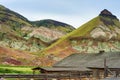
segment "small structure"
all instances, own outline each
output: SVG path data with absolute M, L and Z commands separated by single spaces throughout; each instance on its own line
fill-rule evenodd
M 54 67 L 38 67 L 40 68 L 35 68 L 32 70 L 38 70 L 43 74 L 47 74 L 45 75 L 49 74 L 53 75 L 58 76 L 57 79 L 61 79 L 59 78 L 64 79 L 71 79 L 80 78 L 78 79 L 87 78 L 85 77 L 89 78 L 92 74 L 92 71 L 90 69 L 84 68 L 86 69 L 76 68 L 71 68 L 73 67 L 69 68 L 71 67 L 67 68 L 61 67 L 62 68 Z
M 44 69 L 43 69 L 40 67 L 34 67 L 36 68 L 32 68 L 33 72 L 34 75 L 36 71 L 39 71 L 40 73 L 44 73 Z

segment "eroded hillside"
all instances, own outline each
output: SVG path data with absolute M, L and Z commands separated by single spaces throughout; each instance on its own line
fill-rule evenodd
M 53 44 L 49 47 L 42 51 L 43 54 L 47 53 L 46 54 L 46 56 L 51 56 L 49 55 L 55 56 L 52 58 L 54 62 L 55 61 L 62 59 L 67 56 L 74 53 L 90 53 L 99 52 L 101 50 L 105 50 L 106 52 L 111 51 L 120 51 L 120 23 L 118 18 L 106 9 L 102 11 L 97 17 L 93 19 L 81 26 L 77 29 L 70 33 L 64 36 L 59 40 Z

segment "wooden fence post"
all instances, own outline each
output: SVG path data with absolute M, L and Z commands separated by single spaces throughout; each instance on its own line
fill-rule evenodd
M 81 80 L 81 73 L 79 71 L 79 79 Z

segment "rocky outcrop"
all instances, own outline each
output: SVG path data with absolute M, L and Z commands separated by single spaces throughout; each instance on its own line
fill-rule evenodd
M 99 16 L 109 17 L 117 19 L 117 17 L 111 13 L 111 12 L 106 9 L 105 8 L 102 12 L 101 10 L 101 14 L 100 12 Z

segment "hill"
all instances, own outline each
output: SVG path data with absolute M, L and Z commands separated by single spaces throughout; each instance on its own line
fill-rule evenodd
M 1 59 L 0 63 L 3 64 L 6 60 L 10 63 L 9 64 L 18 65 L 34 65 L 34 63 L 35 62 L 31 63 L 28 62 L 37 60 L 35 64 L 38 63 L 39 59 L 38 56 L 40 56 L 31 53 L 39 51 L 47 47 L 57 40 L 58 39 L 62 37 L 63 35 L 67 34 L 71 29 L 71 32 L 74 28 L 71 26 L 61 22 L 55 21 L 53 21 L 54 23 L 52 26 L 51 23 L 42 22 L 42 24 L 47 24 L 47 26 L 41 25 L 42 26 L 38 25 L 40 21 L 39 20 L 36 25 L 36 20 L 35 22 L 32 22 L 28 20 L 28 19 L 21 15 L 1 5 L 0 6 L 0 61 Z M 46 26 L 53 27 L 54 25 L 54 28 L 49 28 Z M 45 62 L 48 64 L 50 63 Z M 56 23 L 58 22 L 59 24 Z M 16 55 L 18 56 L 13 56 Z M 58 28 L 59 26 L 59 30 Z M 24 61 L 25 59 L 25 63 Z M 27 58 L 28 57 L 30 58 Z M 10 62 L 9 61 L 10 59 Z
M 105 9 L 98 15 L 100 16 L 98 16 L 81 26 L 79 28 L 64 36 L 56 42 L 41 52 L 42 53 L 46 54 L 46 56 L 48 56 L 52 55 L 54 57 L 52 58 L 54 62 L 64 58 L 65 57 L 73 53 L 92 53 L 99 52 L 101 50 L 105 50 L 106 52 L 109 51 L 120 51 L 120 23 L 117 17 L 114 15 L 109 11 Z
M 58 39 L 62 36 L 68 33 L 68 32 L 73 30 L 74 28 L 71 26 L 61 22 L 50 20 L 32 21 L 34 22 L 29 21 L 28 19 L 21 15 L 1 5 L 0 6 L 0 41 L 1 39 L 0 43 L 3 47 L 3 44 L 6 48 L 6 46 L 12 48 L 23 50 L 31 51 L 35 52 L 34 51 L 42 50 L 41 49 L 48 46 L 42 44 L 46 43 L 47 44 L 52 42 Z M 41 42 L 40 44 L 36 42 L 34 42 L 34 41 L 36 38 L 40 40 Z M 31 43 L 28 44 L 29 38 L 31 42 Z M 31 48 L 35 49 L 33 50 L 29 49 Z M 47 26 L 45 25 L 43 24 L 47 24 Z M 42 24 L 42 25 L 39 24 L 43 23 Z M 53 22 L 55 24 L 52 24 Z M 50 23 L 51 21 L 52 23 Z M 48 27 L 49 25 L 49 29 Z M 32 39 L 33 41 L 31 41 Z
M 44 19 L 46 20 L 34 21 L 33 20 L 32 24 L 39 27 L 41 26 L 44 26 L 48 28 L 60 31 L 66 33 L 68 33 L 74 30 L 75 28 L 72 26 L 68 24 L 61 22 L 49 19 Z
M 1 5 L 0 6 L 0 24 L 10 25 L 9 26 L 10 28 L 14 30 L 18 30 L 20 28 L 26 26 L 32 26 L 29 21 L 28 19 L 17 13 Z

